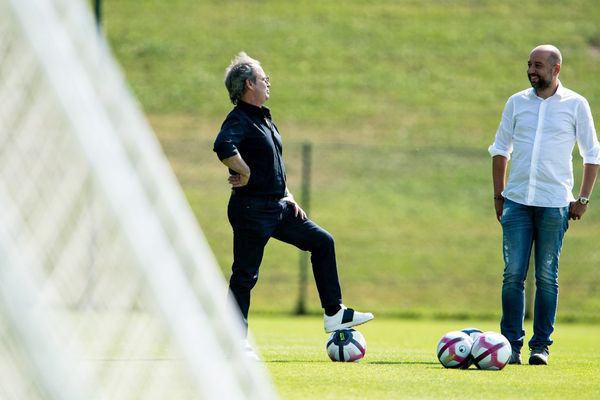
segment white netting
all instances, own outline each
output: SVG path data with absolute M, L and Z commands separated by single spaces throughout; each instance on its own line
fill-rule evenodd
M 271 398 L 275 396 L 263 366 L 245 358 L 239 344 L 240 326 L 232 304 L 226 300 L 226 287 L 212 255 L 159 146 L 94 25 L 92 16 L 84 3 L 70 0 L 0 0 L 0 195 L 0 399 L 122 399 Z

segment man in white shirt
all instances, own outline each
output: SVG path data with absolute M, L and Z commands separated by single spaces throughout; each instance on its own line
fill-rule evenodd
M 492 166 L 495 211 L 503 230 L 504 271 L 503 275 L 501 332 L 510 341 L 513 351 L 510 364 L 521 364 L 520 352 L 524 343 L 525 333 L 523 326 L 524 312 L 524 286 L 532 248 L 534 252 L 536 285 L 533 328 L 533 335 L 528 344 L 531 351 L 528 364 L 547 365 L 556 314 L 558 295 L 558 265 L 564 235 L 568 227 L 569 219 L 578 220 L 586 213 L 600 162 L 600 149 L 589 105 L 585 98 L 563 86 L 558 78 L 562 62 L 562 55 L 554 45 L 541 45 L 532 50 L 529 57 L 527 74 L 532 87 L 511 96 L 505 106 L 494 143 L 488 149 L 493 159 Z M 572 193 L 574 183 L 572 161 L 572 152 L 576 142 L 584 164 L 582 182 L 577 199 Z M 506 182 L 507 165 L 511 159 L 510 173 Z

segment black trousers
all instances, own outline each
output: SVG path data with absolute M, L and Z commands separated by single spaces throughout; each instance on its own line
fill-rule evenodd
M 309 219 L 303 220 L 295 216 L 293 208 L 283 201 L 271 198 L 241 196 L 232 194 L 228 206 L 228 217 L 233 230 L 233 262 L 229 288 L 239 307 L 246 330 L 250 299 L 250 293 L 258 279 L 259 269 L 267 242 L 271 237 L 310 252 L 313 273 L 322 307 L 341 304 L 341 291 L 337 271 L 334 239 L 328 232 Z

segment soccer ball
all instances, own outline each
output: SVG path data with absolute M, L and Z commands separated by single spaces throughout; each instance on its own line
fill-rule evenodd
M 447 368 L 456 368 L 465 369 L 469 367 L 471 363 L 470 354 L 473 342 L 470 336 L 461 331 L 452 331 L 443 336 L 438 343 L 437 348 L 437 355 L 438 359 L 443 366 Z
M 477 328 L 474 328 L 470 327 L 472 328 L 467 328 L 460 330 L 463 332 L 470 336 L 470 337 L 473 341 L 473 342 L 477 339 L 479 335 L 483 333 L 483 331 Z
M 510 343 L 502 334 L 495 332 L 483 332 L 473 344 L 471 354 L 473 363 L 477 368 L 487 370 L 502 370 L 507 364 L 511 356 L 512 350 Z
M 363 335 L 359 331 L 352 329 L 342 329 L 333 332 L 330 336 L 327 342 L 326 347 L 328 355 L 332 361 L 349 362 L 356 362 L 361 360 L 364 356 L 366 352 L 366 341 Z

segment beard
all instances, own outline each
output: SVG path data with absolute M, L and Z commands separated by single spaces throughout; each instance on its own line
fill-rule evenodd
M 528 74 L 528 78 L 530 82 L 532 87 L 537 90 L 543 90 L 548 88 L 551 84 L 551 80 L 546 79 L 543 77 L 539 75 L 535 74 Z M 532 82 L 532 77 L 537 77 L 537 82 Z

